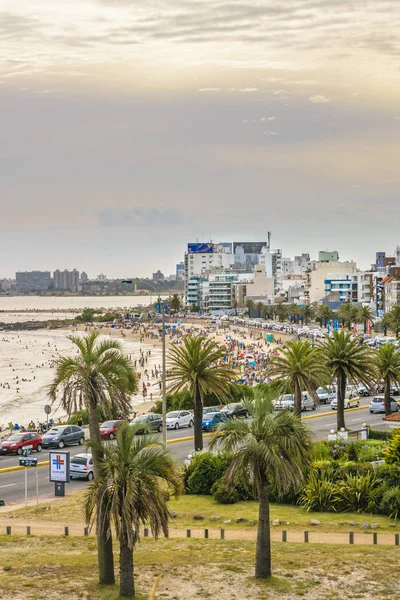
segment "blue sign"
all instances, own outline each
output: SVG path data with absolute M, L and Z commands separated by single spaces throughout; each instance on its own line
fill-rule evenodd
M 157 304 L 156 307 L 156 312 L 159 313 L 161 312 L 161 304 Z
M 201 310 L 200 309 L 198 314 L 200 315 L 203 315 L 203 311 Z
M 214 249 L 214 247 L 213 243 L 189 243 L 188 246 L 188 253 L 213 253 Z

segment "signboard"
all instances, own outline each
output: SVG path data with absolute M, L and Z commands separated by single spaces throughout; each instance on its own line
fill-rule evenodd
M 31 458 L 20 458 L 19 460 L 19 464 L 20 466 L 29 467 L 37 467 L 38 458 Z
M 49 452 L 49 471 L 50 475 L 49 479 L 53 482 L 69 482 L 70 478 L 70 451 L 57 451 L 55 452 Z
M 47 415 L 51 413 L 51 406 L 49 405 L 45 405 L 44 410 L 45 414 L 47 414 Z
M 213 253 L 214 251 L 214 244 L 212 243 L 189 243 L 188 246 L 188 253 Z

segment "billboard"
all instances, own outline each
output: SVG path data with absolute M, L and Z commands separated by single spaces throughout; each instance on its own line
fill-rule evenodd
M 60 450 L 56 452 L 49 452 L 49 465 L 50 475 L 49 479 L 53 482 L 69 482 L 70 476 L 70 452 L 68 451 L 61 452 Z
M 214 249 L 214 244 L 212 243 L 188 243 L 188 253 L 213 253 Z
M 245 254 L 260 254 L 263 247 L 267 247 L 267 242 L 233 242 L 233 251 L 235 254 L 238 247 L 242 247 Z

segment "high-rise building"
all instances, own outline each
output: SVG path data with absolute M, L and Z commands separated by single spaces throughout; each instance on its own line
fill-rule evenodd
M 87 282 L 89 278 L 88 277 L 87 273 L 85 272 L 81 272 L 80 279 L 82 283 Z
M 71 291 L 76 293 L 79 289 L 79 272 L 75 268 L 71 271 L 66 269 L 61 272 L 59 269 L 53 272 L 54 289 Z
M 29 292 L 30 291 L 44 291 L 49 289 L 51 284 L 51 279 L 49 271 L 33 271 L 29 272 L 16 272 L 16 290 Z
M 181 262 L 176 265 L 176 280 L 182 280 L 184 279 L 185 271 L 185 266 L 184 262 Z
M 156 271 L 158 272 L 153 273 L 152 276 L 153 281 L 164 281 L 165 279 L 165 277 L 163 273 L 159 270 Z

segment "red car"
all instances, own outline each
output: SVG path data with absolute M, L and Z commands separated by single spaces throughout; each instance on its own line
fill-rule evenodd
M 113 440 L 117 435 L 117 429 L 125 422 L 122 420 L 115 420 L 111 421 L 106 421 L 100 425 L 100 437 L 103 439 Z
M 24 448 L 35 450 L 39 453 L 42 449 L 42 438 L 35 432 L 23 432 L 21 433 L 14 433 L 6 440 L 2 442 L 1 449 L 1 454 L 8 454 L 15 453 L 21 455 Z

